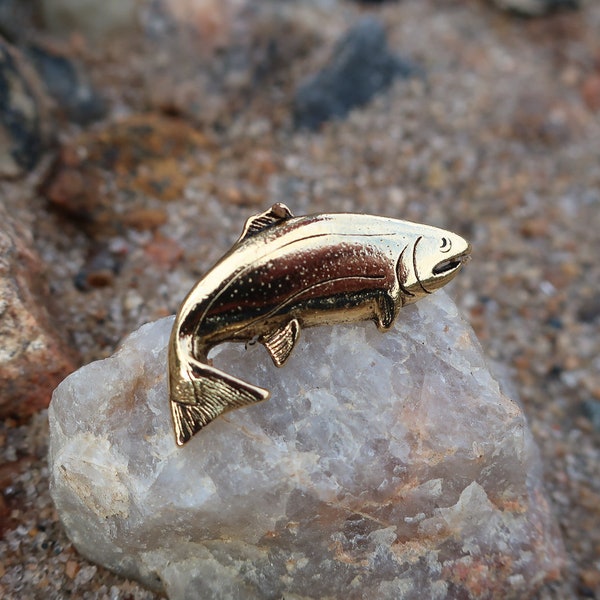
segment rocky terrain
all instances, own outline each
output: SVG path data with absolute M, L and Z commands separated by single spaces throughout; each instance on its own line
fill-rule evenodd
M 92 3 L 4 1 L 0 3 L 0 321 L 0 434 L 2 463 L 0 467 L 0 596 L 7 598 L 153 598 L 158 596 L 80 558 L 61 529 L 48 492 L 46 411 L 52 387 L 74 367 L 111 354 L 124 336 L 142 324 L 174 312 L 188 289 L 237 237 L 245 217 L 283 201 L 296 213 L 358 211 L 423 222 L 456 231 L 472 242 L 475 257 L 448 289 L 476 332 L 490 360 L 509 373 L 542 454 L 547 489 L 564 541 L 568 561 L 562 574 L 539 588 L 538 598 L 600 598 L 600 236 L 600 5 L 592 0 L 573 2 L 530 0 L 405 0 L 400 2 L 207 0 L 201 3 L 182 0 L 110 2 L 90 19 Z

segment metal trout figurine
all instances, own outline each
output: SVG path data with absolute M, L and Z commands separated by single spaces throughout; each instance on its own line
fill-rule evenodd
M 169 377 L 170 403 L 177 443 L 182 446 L 197 432 L 224 412 L 268 399 L 270 392 L 239 379 L 208 364 L 207 356 L 210 349 L 220 343 L 257 341 L 264 345 L 276 366 L 282 366 L 292 351 L 302 328 L 372 319 L 380 331 L 389 330 L 401 307 L 437 290 L 453 278 L 470 255 L 470 245 L 460 236 L 437 228 L 389 218 L 356 214 L 320 214 L 295 217 L 284 204 L 276 204 L 263 213 L 249 218 L 240 237 L 229 252 L 194 286 L 179 309 L 169 343 Z

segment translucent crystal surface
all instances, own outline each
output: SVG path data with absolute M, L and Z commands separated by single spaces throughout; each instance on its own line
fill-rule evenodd
M 504 395 L 487 366 L 473 333 L 443 291 L 403 310 L 393 331 L 381 335 L 371 323 L 304 330 L 285 368 L 275 369 L 262 346 L 222 345 L 213 353 L 216 367 L 271 390 L 273 398 L 261 404 L 225 414 L 180 449 L 174 443 L 166 391 L 166 346 L 173 318 L 146 325 L 130 336 L 114 356 L 84 367 L 65 380 L 56 391 L 50 409 L 52 494 L 68 534 L 82 554 L 113 570 L 165 591 L 172 600 L 194 599 L 311 598 L 524 598 L 542 582 L 557 576 L 562 560 L 561 547 L 542 488 L 537 453 L 520 405 Z

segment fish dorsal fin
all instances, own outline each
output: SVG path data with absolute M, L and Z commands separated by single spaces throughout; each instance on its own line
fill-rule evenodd
M 297 319 L 293 319 L 283 327 L 268 335 L 262 336 L 259 340 L 265 347 L 269 353 L 276 367 L 280 367 L 285 363 L 293 349 L 299 336 L 300 330 L 300 325 Z
M 256 234 L 265 229 L 291 218 L 294 216 L 288 207 L 282 203 L 275 203 L 271 208 L 264 212 L 253 216 L 247 219 L 238 242 L 242 241 Z

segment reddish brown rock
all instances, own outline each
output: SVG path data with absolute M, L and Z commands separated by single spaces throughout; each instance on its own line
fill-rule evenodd
M 75 366 L 74 356 L 54 327 L 46 307 L 50 293 L 43 277 L 43 265 L 39 257 L 31 248 L 31 237 L 25 230 L 12 222 L 0 207 L 0 338 L 2 342 L 0 346 L 0 418 L 12 417 L 24 418 L 47 406 L 54 388 Z
M 165 270 L 175 268 L 182 258 L 184 253 L 182 248 L 174 239 L 157 235 L 143 248 L 151 264 Z
M 54 169 L 42 190 L 51 204 L 82 222 L 89 233 L 99 235 L 119 233 L 128 228 L 143 229 L 155 229 L 166 221 L 167 213 L 160 203 L 179 199 L 183 196 L 189 177 L 204 169 L 197 160 L 197 154 L 211 145 L 209 139 L 184 120 L 145 113 L 110 124 L 100 131 L 85 132 L 62 148 Z

